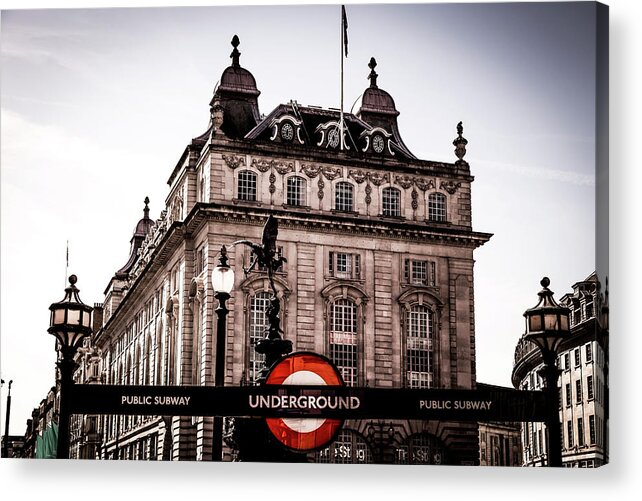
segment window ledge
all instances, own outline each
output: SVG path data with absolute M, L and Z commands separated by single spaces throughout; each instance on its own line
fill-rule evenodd
M 235 204 L 248 205 L 256 206 L 259 207 L 263 205 L 261 202 L 254 200 L 247 200 L 235 198 L 231 201 Z

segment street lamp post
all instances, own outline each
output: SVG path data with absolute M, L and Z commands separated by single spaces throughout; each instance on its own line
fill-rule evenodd
M 11 396 L 11 387 L 14 380 L 10 380 L 8 384 L 8 391 L 6 409 L 5 432 L 2 457 L 8 458 L 8 454 L 9 446 L 8 447 L 9 439 L 9 426 L 10 418 Z M 1 381 L 4 383 L 4 380 Z
M 547 405 L 547 417 L 545 423 L 548 431 L 547 438 L 548 467 L 562 467 L 562 459 L 561 428 L 558 404 L 559 400 L 559 391 L 557 386 L 559 375 L 559 371 L 557 367 L 557 353 L 560 345 L 570 335 L 569 324 L 569 309 L 558 304 L 553 298 L 553 292 L 549 290 L 550 280 L 545 276 L 540 283 L 543 288 L 539 293 L 540 301 L 536 306 L 523 313 L 526 320 L 526 331 L 525 338 L 535 344 L 540 350 L 543 360 L 544 366 L 540 373 L 544 379 Z
M 219 262 L 212 272 L 212 285 L 215 292 L 214 296 L 218 301 L 218 306 L 216 310 L 217 318 L 216 358 L 215 363 L 215 387 L 224 386 L 225 370 L 225 352 L 228 308 L 227 310 L 226 302 L 230 297 L 230 293 L 234 284 L 234 272 L 228 263 L 226 247 L 221 247 Z M 214 439 L 212 455 L 214 461 L 222 461 L 223 419 L 220 415 L 214 418 Z
M 92 332 L 91 325 L 91 315 L 93 308 L 83 303 L 78 296 L 79 291 L 74 284 L 78 281 L 76 275 L 70 275 L 69 280 L 70 286 L 65 289 L 65 296 L 61 302 L 51 304 L 50 308 L 51 314 L 50 325 L 48 332 L 56 337 L 60 350 L 60 355 L 57 365 L 60 371 L 59 420 L 57 455 L 57 459 L 68 459 L 70 442 L 69 431 L 69 393 L 73 387 L 73 373 L 77 366 L 74 360 L 75 353 L 81 345 L 84 338 Z

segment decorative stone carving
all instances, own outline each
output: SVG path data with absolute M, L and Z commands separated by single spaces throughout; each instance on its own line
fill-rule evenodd
M 440 189 L 443 189 L 452 195 L 453 194 L 461 187 L 461 183 L 455 183 L 452 181 L 445 182 L 443 180 L 440 184 Z
M 271 172 L 269 178 L 270 185 L 269 186 L 269 191 L 272 195 L 276 190 L 275 184 L 276 178 L 275 173 Z
M 410 188 L 413 184 L 414 183 L 414 179 L 410 176 L 406 175 L 401 176 L 397 175 L 396 177 L 395 175 L 395 183 L 399 185 L 403 188 L 406 189 Z
M 342 172 L 341 168 L 337 167 L 336 168 L 329 166 L 322 166 L 321 168 L 321 172 L 326 178 L 327 179 L 331 181 L 335 179 L 340 176 L 341 176 Z
M 369 172 L 368 176 L 371 182 L 376 186 L 380 186 L 384 183 L 389 183 L 390 181 L 390 174 L 388 173 Z
M 427 191 L 429 189 L 433 189 L 435 188 L 435 184 L 433 180 L 432 179 L 428 180 L 419 177 L 415 177 L 414 180 L 415 185 L 421 190 L 423 191 Z
M 366 196 L 365 199 L 366 204 L 368 205 L 370 204 L 372 200 L 371 196 L 372 190 L 370 183 L 367 183 L 365 189 Z
M 275 162 L 274 160 L 259 159 L 254 158 L 252 161 L 251 165 L 258 170 L 263 173 L 267 172 L 270 168 L 274 166 Z
M 275 162 L 274 165 L 275 170 L 280 174 L 283 175 L 294 171 L 294 163 L 292 162 Z
M 413 211 L 416 211 L 418 207 L 418 193 L 416 189 L 413 189 L 411 193 L 411 196 L 412 200 L 411 204 Z
M 325 185 L 325 184 L 322 177 L 319 177 L 318 184 L 318 197 L 320 200 L 323 199 L 324 195 L 323 189 Z
M 319 173 L 321 169 L 320 166 L 313 164 L 308 164 L 302 163 L 300 167 L 300 171 L 310 178 L 315 178 Z
M 457 125 L 457 129 L 458 137 L 452 142 L 455 147 L 454 152 L 458 159 L 455 163 L 456 166 L 461 167 L 467 167 L 468 163 L 463 159 L 466 153 L 466 146 L 468 142 L 463 136 L 463 125 L 461 121 Z
M 361 170 L 350 170 L 348 175 L 353 179 L 359 184 L 363 183 L 367 178 L 368 177 L 368 173 Z
M 222 155 L 222 157 L 226 164 L 229 168 L 234 169 L 238 168 L 240 166 L 245 166 L 245 157 L 243 156 L 229 155 Z

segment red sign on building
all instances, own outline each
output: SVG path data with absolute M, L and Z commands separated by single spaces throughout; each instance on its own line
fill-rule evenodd
M 266 380 L 266 385 L 286 385 L 345 386 L 338 370 L 330 360 L 318 354 L 306 352 L 298 352 L 285 357 L 272 368 Z M 267 425 L 276 438 L 288 448 L 298 451 L 310 451 L 324 447 L 334 440 L 340 429 L 343 421 L 339 419 L 331 419 L 320 417 L 305 418 L 297 417 L 266 418 Z M 345 407 L 350 408 L 351 401 L 347 398 L 327 396 L 302 395 L 298 397 L 277 397 L 277 405 L 281 407 L 309 409 L 313 414 L 315 410 L 333 409 Z

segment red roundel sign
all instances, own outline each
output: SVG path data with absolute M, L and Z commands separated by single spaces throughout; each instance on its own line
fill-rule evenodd
M 324 357 L 314 353 L 300 352 L 286 356 L 273 366 L 266 380 L 266 384 L 273 385 L 314 385 L 345 386 L 340 373 L 331 361 Z M 343 421 L 338 419 L 289 417 L 287 418 L 267 418 L 266 423 L 273 434 L 284 446 L 297 451 L 309 451 L 324 447 L 334 440 L 339 431 Z M 314 402 L 305 402 L 311 406 Z

